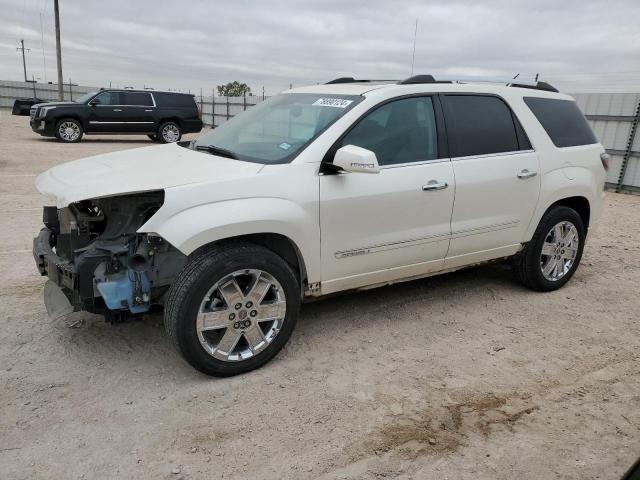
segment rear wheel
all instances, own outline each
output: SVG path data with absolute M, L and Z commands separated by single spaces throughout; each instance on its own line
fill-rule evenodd
M 586 236 L 585 227 L 579 214 L 573 209 L 563 206 L 554 206 L 542 218 L 531 241 L 525 246 L 514 267 L 516 275 L 523 284 L 535 290 L 542 291 L 548 291 L 555 290 L 563 286 L 574 274 L 580 262 Z
M 83 130 L 82 126 L 78 120 L 74 119 L 66 118 L 68 119 L 62 119 L 57 122 L 55 129 L 55 134 L 56 138 L 64 142 L 71 143 L 75 143 L 80 141 L 83 135 Z
M 165 328 L 184 358 L 195 368 L 209 375 L 222 376 L 236 375 L 258 368 L 274 357 L 283 347 L 289 338 L 296 324 L 300 302 L 300 287 L 296 276 L 291 268 L 281 257 L 263 247 L 247 243 L 239 243 L 213 247 L 202 251 L 195 255 L 176 279 L 170 290 L 165 309 Z
M 172 143 L 176 142 L 180 140 L 182 135 L 182 131 L 179 125 L 176 122 L 170 121 L 162 124 L 159 129 L 157 136 L 160 142 L 165 143 Z

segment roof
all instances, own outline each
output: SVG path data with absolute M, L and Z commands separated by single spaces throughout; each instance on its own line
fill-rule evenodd
M 470 93 L 501 94 L 505 96 L 510 96 L 516 93 L 525 96 L 534 96 L 571 99 L 571 97 L 546 88 L 546 84 L 539 82 L 545 86 L 536 88 L 536 82 L 525 82 L 516 85 L 516 80 L 480 79 L 467 78 L 458 80 L 451 80 L 433 81 L 432 76 L 430 81 L 404 81 L 400 82 L 393 80 L 378 81 L 374 80 L 330 82 L 326 84 L 307 86 L 288 90 L 287 93 L 306 93 L 352 95 L 364 95 L 376 93 L 391 93 L 399 95 L 420 92 L 436 93 L 441 92 L 461 92 Z
M 149 89 L 143 89 L 121 88 L 101 88 L 97 91 L 111 91 L 124 92 L 147 93 L 162 93 L 180 95 L 186 95 L 195 96 L 195 94 L 180 92 L 169 91 Z

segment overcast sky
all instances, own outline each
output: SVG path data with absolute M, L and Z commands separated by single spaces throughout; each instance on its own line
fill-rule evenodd
M 538 73 L 565 91 L 640 91 L 640 0 L 542 0 L 530 1 L 504 0 L 392 1 L 386 0 L 348 1 L 343 0 L 289 1 L 142 1 L 120 0 L 98 1 L 60 0 L 64 79 L 81 85 L 150 87 L 210 92 L 215 85 L 235 80 L 248 83 L 256 95 L 264 85 L 269 94 L 294 86 L 326 81 L 339 76 L 392 79 L 405 78 L 410 75 L 416 17 L 418 24 L 414 72 L 450 75 L 532 76 Z M 53 0 L 0 0 L 0 79 L 22 80 L 22 59 L 16 49 L 22 37 L 30 50 L 27 54 L 27 73 L 42 81 L 55 79 Z M 44 60 L 39 15 L 43 14 Z

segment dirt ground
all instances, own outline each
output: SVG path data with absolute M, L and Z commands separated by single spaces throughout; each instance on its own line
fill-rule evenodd
M 41 224 L 40 199 L 33 185 L 36 175 L 55 164 L 93 154 L 150 145 L 145 137 L 88 137 L 78 145 L 64 145 L 31 133 L 27 117 L 13 117 L 1 110 L 0 125 L 0 478 L 7 479 L 311 479 L 514 479 L 618 479 L 640 454 L 640 196 L 608 194 L 604 220 L 586 248 L 582 264 L 571 282 L 557 293 L 533 293 L 513 282 L 505 265 L 492 265 L 303 305 L 299 325 L 286 349 L 266 367 L 238 378 L 209 379 L 188 366 L 170 346 L 159 316 L 113 326 L 94 316 L 78 313 L 54 322 L 47 317 L 42 300 L 44 279 L 37 273 L 31 253 L 31 240 Z

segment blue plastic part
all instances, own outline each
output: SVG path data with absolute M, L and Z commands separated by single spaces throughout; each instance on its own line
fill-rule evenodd
M 120 274 L 110 276 L 109 280 L 100 282 L 95 285 L 102 296 L 107 307 L 111 310 L 121 310 L 126 307 L 133 313 L 143 313 L 149 310 L 150 306 L 149 301 L 136 305 L 134 303 L 135 279 L 135 273 L 128 269 Z M 146 272 L 139 272 L 142 289 L 142 294 L 146 293 L 148 299 L 150 294 L 150 283 Z

